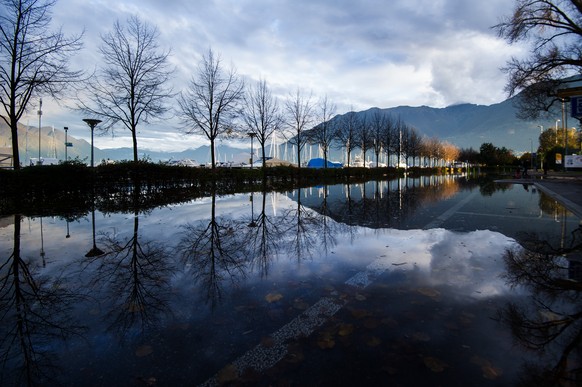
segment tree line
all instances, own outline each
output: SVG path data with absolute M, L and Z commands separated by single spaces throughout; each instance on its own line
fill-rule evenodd
M 351 112 L 337 118 L 335 105 L 326 96 L 315 101 L 313 94 L 298 89 L 281 102 L 273 93 L 264 79 L 248 85 L 232 66 L 224 66 L 219 55 L 209 48 L 197 65 L 190 80 L 183 90 L 176 92 L 169 86 L 175 70 L 170 63 L 171 50 L 160 47 L 158 29 L 134 16 L 129 17 L 125 23 L 115 22 L 111 31 L 101 36 L 100 65 L 94 75 L 70 68 L 70 58 L 82 49 L 83 34 L 65 36 L 61 29 L 51 30 L 51 11 L 57 0 L 0 0 L 0 99 L 5 113 L 1 116 L 11 129 L 14 168 L 20 168 L 17 124 L 30 106 L 31 99 L 41 96 L 61 98 L 65 90 L 74 89 L 76 109 L 102 121 L 98 129 L 103 132 L 112 131 L 121 124 L 132 136 L 134 161 L 138 161 L 137 142 L 138 128 L 145 124 L 175 116 L 179 119 L 183 132 L 201 134 L 210 141 L 212 167 L 215 167 L 214 145 L 217 139 L 250 137 L 258 139 L 264 161 L 267 141 L 280 132 L 296 151 L 297 165 L 301 167 L 301 153 L 306 144 L 318 144 L 324 156 L 326 166 L 329 152 L 335 147 L 345 148 L 348 166 L 352 164 L 352 151 L 359 149 L 365 160 L 368 151 L 374 155 L 376 166 L 380 165 L 381 156 L 408 165 L 437 165 L 458 159 L 460 150 L 448 143 L 420 136 L 416 130 L 400 120 L 377 111 L 363 118 Z M 533 38 L 535 43 L 530 59 L 512 59 L 506 69 L 510 76 L 507 88 L 510 95 L 521 89 L 526 89 L 528 109 L 542 109 L 533 102 L 548 101 L 547 89 L 543 94 L 535 87 L 540 84 L 555 86 L 557 77 L 569 71 L 579 71 L 582 62 L 574 55 L 580 51 L 582 8 L 578 1 L 543 1 L 517 0 L 514 14 L 495 26 L 500 36 L 512 42 Z M 177 101 L 177 109 L 171 109 L 171 101 Z

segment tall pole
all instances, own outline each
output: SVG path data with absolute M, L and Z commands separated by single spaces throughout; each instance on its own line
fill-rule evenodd
M 537 125 L 540 129 L 540 135 L 539 148 L 541 152 L 537 152 L 540 153 L 540 166 L 543 171 L 543 161 L 545 156 L 545 152 L 543 150 L 542 146 L 541 137 L 543 133 L 543 128 L 545 128 L 541 125 Z
M 95 126 L 101 122 L 101 120 L 95 119 L 83 119 L 83 121 L 87 123 L 89 125 L 91 132 L 91 167 L 94 167 L 94 130 Z
M 64 127 L 65 135 L 65 162 L 69 161 L 68 160 L 68 154 L 67 150 L 68 146 L 68 136 L 67 138 L 68 127 Z
M 37 164 L 40 165 L 41 163 L 41 127 L 42 107 L 42 99 L 41 97 L 39 104 L 38 116 L 39 124 L 39 136 L 38 153 L 38 157 Z
M 249 135 L 251 139 L 251 145 L 250 162 L 250 167 L 252 170 L 253 166 L 253 152 L 254 154 L 253 147 L 253 140 L 256 135 L 256 133 L 252 132 L 248 132 L 247 135 Z M 264 164 L 264 159 L 263 162 Z
M 566 163 L 567 147 L 567 137 L 566 126 L 565 105 L 565 98 L 561 98 L 562 106 L 562 127 L 564 135 L 564 145 L 563 166 L 563 170 L 566 171 L 567 169 Z

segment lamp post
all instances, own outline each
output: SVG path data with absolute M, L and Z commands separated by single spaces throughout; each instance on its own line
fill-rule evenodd
M 67 135 L 68 131 L 68 127 L 64 127 L 65 135 L 65 162 L 69 161 L 68 160 L 68 155 L 67 151 L 68 145 L 68 139 Z
M 540 129 L 540 135 L 539 148 L 540 152 L 537 153 L 541 153 L 540 158 L 540 166 L 543 171 L 543 162 L 544 156 L 542 144 L 541 140 L 541 136 L 543 133 L 543 125 L 538 125 L 538 126 Z
M 87 123 L 89 125 L 91 132 L 91 167 L 94 167 L 94 127 L 102 121 L 98 119 L 93 119 L 87 118 L 82 120 Z
M 247 135 L 250 136 L 251 140 L 251 145 L 250 162 L 250 167 L 252 170 L 253 166 L 253 152 L 254 154 L 253 147 L 253 140 L 256 135 L 256 133 L 252 132 L 248 132 Z
M 42 107 L 42 99 L 41 97 L 39 104 L 38 116 L 39 124 L 39 135 L 38 156 L 37 165 L 41 165 L 41 127 Z
M 533 169 L 533 141 L 531 137 L 530 139 L 530 169 L 534 170 Z

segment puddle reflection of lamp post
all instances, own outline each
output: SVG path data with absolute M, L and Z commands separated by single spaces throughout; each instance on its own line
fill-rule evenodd
M 91 167 L 94 167 L 94 127 L 102 121 L 98 119 L 93 119 L 87 118 L 82 120 L 87 123 L 89 126 L 91 130 Z
M 257 225 L 254 219 L 254 199 L 252 191 L 249 199 L 251 203 L 251 221 L 248 225 L 248 227 L 257 227 Z
M 104 254 L 104 252 L 96 246 L 96 242 L 95 223 L 95 210 L 93 207 L 92 212 L 92 237 L 93 245 L 91 249 L 88 253 L 86 253 L 85 257 L 95 257 L 100 256 Z
M 253 140 L 256 135 L 256 133 L 252 132 L 248 132 L 247 135 L 250 136 L 251 140 L 251 146 L 250 163 L 250 167 L 252 170 L 253 166 L 253 152 L 254 154 L 253 147 Z

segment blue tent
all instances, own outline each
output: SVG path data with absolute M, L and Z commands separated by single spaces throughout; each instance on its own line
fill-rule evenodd
M 316 158 L 309 160 L 309 161 L 307 165 L 308 168 L 324 168 L 325 162 L 326 161 L 322 158 Z M 337 162 L 332 162 L 328 160 L 327 163 L 327 168 L 342 168 L 344 164 Z

